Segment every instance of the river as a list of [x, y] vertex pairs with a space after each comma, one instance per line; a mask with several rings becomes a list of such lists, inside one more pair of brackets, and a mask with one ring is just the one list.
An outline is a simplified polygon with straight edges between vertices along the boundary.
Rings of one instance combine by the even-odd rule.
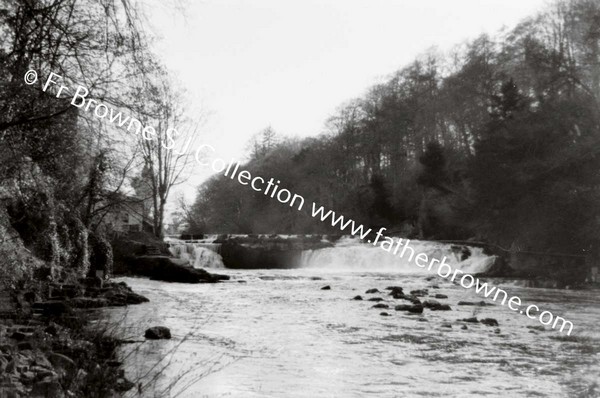
[[[145, 304], [109, 310], [110, 321], [119, 321], [114, 333], [120, 337], [141, 341], [123, 346], [123, 355], [128, 378], [141, 383], [143, 396], [218, 397], [473, 397], [486, 396], [517, 397], [600, 397], [600, 299], [597, 291], [585, 291], [526, 288], [509, 281], [494, 281], [510, 294], [571, 320], [575, 326], [571, 337], [541, 326], [539, 322], [499, 305], [479, 307], [457, 305], [458, 301], [478, 301], [482, 299], [472, 289], [468, 290], [403, 263], [377, 248], [343, 240], [336, 247], [305, 253], [302, 268], [287, 270], [220, 270], [233, 278], [225, 283], [196, 285], [165, 283], [138, 278], [120, 278], [151, 301]], [[426, 288], [431, 295], [442, 294], [449, 298], [437, 300], [451, 305], [452, 311], [428, 311], [416, 316], [394, 311], [393, 305], [403, 303], [390, 297], [385, 289], [389, 285], [401, 286], [407, 291]], [[198, 258], [213, 267], [219, 267], [218, 249], [199, 242], [189, 250], [176, 249], [176, 255], [191, 252], [190, 262], [199, 265]], [[473, 273], [490, 263], [484, 254], [474, 248], [472, 256], [464, 262], [454, 255], [455, 265]], [[145, 328], [157, 325], [169, 326], [173, 335], [172, 340], [142, 341]], [[497, 319], [500, 327], [464, 323], [457, 320], [472, 316]], [[420, 250], [451, 255], [447, 247], [421, 241]], [[374, 309], [370, 297], [382, 297], [391, 309]], [[378, 288], [383, 293], [365, 294], [371, 288]], [[366, 300], [351, 300], [359, 294]], [[391, 316], [379, 315], [383, 310]]]

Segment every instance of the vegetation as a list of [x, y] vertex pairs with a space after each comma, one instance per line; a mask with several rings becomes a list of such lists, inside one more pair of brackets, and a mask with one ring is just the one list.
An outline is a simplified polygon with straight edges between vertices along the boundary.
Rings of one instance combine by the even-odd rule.
[[[286, 189], [369, 226], [394, 227], [405, 235], [441, 239], [480, 238], [502, 246], [583, 254], [598, 247], [600, 190], [600, 3], [592, 0], [567, 0], [554, 3], [541, 13], [494, 37], [483, 36], [459, 46], [445, 57], [432, 50], [372, 88], [365, 95], [342, 106], [328, 122], [327, 133], [312, 139], [274, 139], [272, 129], [265, 130], [264, 139], [252, 138], [250, 159], [245, 166], [254, 175], [278, 178]], [[294, 210], [222, 176], [216, 176], [200, 187], [194, 205], [186, 210], [192, 233], [324, 233], [332, 230], [305, 213]]]
[[[13, 287], [18, 279], [32, 277], [34, 267], [49, 267], [51, 279], [64, 279], [67, 274], [85, 275], [91, 263], [105, 263], [110, 269], [111, 249], [104, 236], [111, 231], [104, 222], [109, 214], [137, 194], [139, 201], [148, 201], [152, 204], [144, 214], [155, 235], [162, 236], [165, 204], [172, 186], [183, 181], [189, 161], [178, 152], [191, 123], [181, 117], [183, 112], [167, 73], [150, 50], [151, 36], [144, 31], [145, 22], [139, 4], [128, 0], [99, 2], [84, 0], [12, 1], [0, 0], [0, 164], [0, 253], [9, 253], [0, 261], [1, 283]], [[158, 139], [151, 142], [104, 119], [93, 116], [93, 106], [88, 111], [70, 104], [77, 84], [90, 90], [88, 98], [101, 102], [156, 128]], [[68, 89], [59, 94], [41, 89], [50, 72], [59, 75]], [[24, 84], [23, 77], [30, 68], [38, 72], [39, 80], [33, 85]], [[167, 129], [176, 125], [179, 133], [170, 135], [178, 142], [163, 146]], [[34, 266], [26, 266], [28, 256]], [[153, 99], [139, 102], [140, 97]]]
[[[182, 119], [183, 110], [167, 73], [150, 50], [152, 38], [142, 27], [146, 25], [140, 4], [132, 0], [0, 0], [0, 319], [0, 340], [7, 343], [0, 348], [0, 368], [2, 391], [12, 396], [117, 396], [134, 386], [123, 377], [116, 351], [121, 342], [105, 331], [90, 328], [94, 321], [71, 309], [146, 302], [120, 284], [107, 283], [100, 289], [93, 269], [103, 269], [109, 276], [113, 266], [113, 249], [107, 238], [115, 232], [106, 221], [130, 202], [152, 204], [142, 214], [156, 238], [163, 234], [164, 206], [172, 186], [184, 180], [190, 162], [179, 151], [194, 122]], [[94, 105], [88, 111], [71, 103], [77, 84], [86, 87], [92, 99], [140, 120], [145, 126], [155, 126], [157, 139], [152, 141], [93, 115]], [[42, 86], [51, 73], [61, 76], [65, 91], [42, 90]], [[38, 81], [32, 85], [24, 84], [24, 74], [32, 69], [38, 73]], [[169, 128], [176, 128], [179, 133], [169, 134], [175, 141], [163, 146]], [[69, 369], [63, 373], [51, 358], [59, 358]], [[98, 291], [112, 295], [108, 298], [97, 298]], [[33, 316], [40, 309], [45, 311], [43, 318]]]

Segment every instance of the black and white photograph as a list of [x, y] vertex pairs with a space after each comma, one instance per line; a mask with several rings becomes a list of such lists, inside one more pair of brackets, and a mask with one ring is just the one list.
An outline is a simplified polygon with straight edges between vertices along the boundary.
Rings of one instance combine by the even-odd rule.
[[397, 398], [462, 397], [600, 398], [600, 0], [0, 0], [0, 398]]

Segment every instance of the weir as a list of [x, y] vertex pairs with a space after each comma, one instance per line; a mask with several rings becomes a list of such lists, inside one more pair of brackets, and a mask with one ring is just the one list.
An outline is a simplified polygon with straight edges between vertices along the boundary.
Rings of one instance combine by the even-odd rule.
[[[324, 270], [355, 272], [390, 272], [406, 274], [425, 274], [436, 272], [415, 266], [414, 261], [409, 261], [408, 252], [401, 258], [400, 252], [395, 255], [371, 244], [361, 242], [358, 238], [344, 237], [326, 247], [301, 250], [287, 250], [273, 247], [273, 241], [284, 241], [298, 238], [286, 235], [249, 237], [245, 235], [229, 235], [225, 241], [225, 248], [216, 235], [192, 242], [170, 240], [170, 251], [176, 257], [187, 260], [194, 268], [228, 268], [262, 268], [260, 263], [246, 266], [242, 264], [229, 265], [223, 258], [230, 259], [229, 253], [223, 253], [222, 250], [232, 250], [229, 240], [243, 241], [245, 237], [253, 241], [244, 250], [271, 251], [285, 259], [285, 264], [277, 267], [265, 263], [264, 268], [308, 268]], [[488, 271], [494, 263], [496, 257], [484, 254], [483, 248], [435, 242], [411, 240], [409, 245], [414, 249], [416, 255], [423, 253], [430, 258], [441, 260], [446, 257], [446, 263], [454, 269], [459, 269], [464, 272], [474, 274]], [[235, 244], [241, 247], [243, 243]], [[311, 241], [318, 241], [317, 237]]]
[[[402, 258], [399, 253], [395, 255], [371, 244], [362, 243], [357, 239], [346, 238], [339, 241], [334, 247], [317, 250], [310, 250], [303, 252], [301, 261], [302, 267], [349, 271], [395, 272], [409, 274], [427, 274], [433, 272], [423, 268], [417, 267], [413, 261], [409, 261], [409, 251]], [[455, 269], [459, 269], [466, 273], [479, 273], [487, 271], [494, 263], [495, 257], [484, 254], [481, 248], [471, 247], [459, 246], [426, 241], [415, 241], [411, 240], [409, 246], [413, 248], [416, 256], [420, 253], [426, 254], [429, 259], [435, 258], [441, 261], [443, 257], [447, 258], [446, 263]]]
[[169, 250], [173, 256], [185, 260], [195, 268], [215, 268], [220, 269], [225, 268], [220, 252], [222, 244], [218, 243], [214, 243], [216, 236], [213, 238], [204, 239], [191, 242], [180, 241], [171, 239], [169, 242]]

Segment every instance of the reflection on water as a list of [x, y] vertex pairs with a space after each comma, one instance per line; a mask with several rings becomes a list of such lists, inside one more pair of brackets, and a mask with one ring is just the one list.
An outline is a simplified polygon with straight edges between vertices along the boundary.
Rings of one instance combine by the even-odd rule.
[[[179, 380], [170, 393], [185, 397], [213, 396], [244, 397], [357, 397], [440, 396], [563, 397], [599, 397], [600, 361], [600, 301], [597, 291], [570, 291], [501, 286], [511, 294], [571, 320], [576, 327], [569, 338], [553, 330], [544, 330], [539, 323], [499, 305], [482, 307], [456, 306], [458, 301], [481, 300], [475, 293], [440, 278], [428, 281], [423, 275], [337, 271], [307, 268], [294, 270], [228, 271], [233, 281], [214, 285], [169, 284], [141, 279], [123, 278], [133, 289], [150, 298], [151, 303], [109, 310], [112, 319], [123, 319], [119, 335], [139, 340], [148, 326], [163, 325], [171, 328], [172, 341], [152, 341], [126, 345], [123, 352], [129, 378], [148, 382], [158, 373], [157, 396], [168, 396], [163, 391], [170, 382]], [[403, 286], [405, 291], [429, 287], [430, 294], [442, 293], [449, 297], [438, 301], [452, 305], [452, 311], [426, 311], [420, 316], [393, 311], [393, 305], [407, 302], [392, 299], [384, 289], [391, 285]], [[500, 328], [468, 323], [466, 330], [458, 319], [472, 316], [496, 318]], [[369, 297], [382, 297], [390, 309], [373, 309]], [[364, 294], [369, 288], [378, 288], [382, 294]], [[144, 387], [144, 396], [153, 396], [151, 390]], [[360, 293], [365, 301], [350, 300]], [[332, 290], [320, 290], [329, 284]], [[385, 310], [392, 316], [380, 316]]]

